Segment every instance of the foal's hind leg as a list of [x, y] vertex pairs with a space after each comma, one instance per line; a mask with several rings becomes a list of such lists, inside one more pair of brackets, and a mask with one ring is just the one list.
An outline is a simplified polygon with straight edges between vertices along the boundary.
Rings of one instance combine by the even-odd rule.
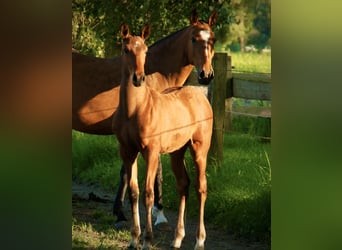
[[177, 190], [180, 197], [179, 210], [177, 226], [176, 226], [174, 239], [171, 246], [175, 248], [180, 248], [183, 239], [185, 235], [185, 227], [184, 223], [186, 203], [189, 195], [189, 190], [190, 180], [187, 173], [184, 160], [184, 156], [187, 146], [184, 146], [183, 148], [170, 154], [171, 158], [171, 163], [172, 169], [175, 175], [177, 183]]

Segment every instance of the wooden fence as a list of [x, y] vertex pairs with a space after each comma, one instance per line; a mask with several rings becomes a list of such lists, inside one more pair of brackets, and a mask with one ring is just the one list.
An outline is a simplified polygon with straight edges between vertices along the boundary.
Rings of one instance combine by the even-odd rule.
[[[242, 110], [233, 110], [233, 97], [258, 100], [266, 100], [271, 101], [271, 74], [257, 74], [233, 73], [232, 70], [231, 57], [226, 53], [215, 53], [213, 64], [215, 75], [213, 82], [207, 87], [200, 86], [197, 82], [197, 75], [193, 72], [189, 77], [186, 84], [197, 86], [207, 95], [212, 105], [214, 116], [214, 123], [210, 153], [210, 158], [215, 160], [220, 166], [223, 161], [223, 140], [225, 131], [230, 131], [232, 127], [232, 118], [233, 114], [243, 114]], [[262, 109], [260, 111], [251, 115], [271, 119], [271, 113]]]

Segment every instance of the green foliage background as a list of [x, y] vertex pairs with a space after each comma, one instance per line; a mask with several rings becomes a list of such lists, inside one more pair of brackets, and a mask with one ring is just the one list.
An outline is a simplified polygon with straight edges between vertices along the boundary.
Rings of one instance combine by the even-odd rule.
[[83, 53], [101, 57], [111, 57], [119, 54], [121, 41], [119, 35], [119, 31], [120, 25], [124, 22], [128, 24], [133, 33], [139, 34], [142, 27], [147, 23], [151, 24], [152, 28], [152, 34], [147, 43], [151, 44], [165, 36], [188, 25], [190, 16], [193, 9], [197, 10], [200, 19], [207, 20], [211, 13], [216, 9], [219, 13], [217, 25], [213, 27], [219, 44], [225, 47], [238, 43], [242, 49], [250, 39], [259, 49], [270, 43], [270, 24], [271, 18], [270, 11], [271, 5], [270, 0], [233, 0], [229, 1], [215, 0], [203, 1], [187, 0], [183, 1], [169, 0], [150, 0], [146, 1], [142, 0], [96, 0], [92, 1], [80, 0], [72, 0], [72, 47]]

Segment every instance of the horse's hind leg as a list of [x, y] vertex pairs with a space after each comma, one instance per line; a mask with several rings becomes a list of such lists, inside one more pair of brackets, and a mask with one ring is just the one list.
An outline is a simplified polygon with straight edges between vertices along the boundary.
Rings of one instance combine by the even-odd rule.
[[113, 208], [113, 215], [117, 215], [117, 219], [116, 223], [118, 223], [122, 221], [127, 221], [127, 219], [124, 214], [122, 208], [123, 210], [123, 204], [127, 187], [128, 183], [127, 182], [127, 175], [126, 173], [124, 164], [123, 163], [120, 172], [120, 179], [119, 188], [117, 192]]
[[170, 154], [171, 158], [171, 163], [172, 169], [175, 175], [177, 183], [177, 190], [180, 197], [179, 210], [177, 226], [176, 226], [174, 239], [171, 246], [175, 248], [180, 248], [183, 239], [185, 235], [185, 227], [184, 223], [186, 203], [188, 198], [190, 181], [185, 165], [184, 159], [184, 155], [187, 148], [185, 145], [183, 148]]
[[193, 158], [195, 162], [197, 175], [196, 182], [196, 191], [199, 203], [199, 218], [197, 231], [196, 236], [196, 241], [195, 250], [204, 249], [204, 242], [206, 238], [206, 234], [204, 222], [204, 209], [207, 196], [207, 190], [206, 167], [207, 155], [208, 151], [207, 146], [203, 146], [201, 142], [196, 142], [190, 146], [190, 150]]
[[158, 162], [158, 167], [154, 184], [154, 202], [153, 213], [152, 213], [156, 218], [155, 225], [157, 225], [161, 223], [167, 223], [168, 221], [163, 212], [162, 197], [162, 184], [163, 180], [162, 173], [162, 165], [161, 160], [159, 155]]

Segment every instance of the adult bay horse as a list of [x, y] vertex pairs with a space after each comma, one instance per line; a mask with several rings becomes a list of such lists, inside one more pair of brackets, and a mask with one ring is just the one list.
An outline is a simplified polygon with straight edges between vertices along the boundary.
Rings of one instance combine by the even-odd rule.
[[[214, 34], [211, 28], [216, 22], [217, 18], [217, 12], [213, 12], [206, 22], [199, 20], [197, 13], [193, 11], [190, 18], [191, 25], [168, 36], [158, 41], [150, 47], [147, 54], [145, 66], [146, 82], [158, 91], [162, 91], [167, 88], [177, 86], [182, 86], [195, 65], [198, 73], [198, 81], [201, 83], [208, 83], [213, 77], [213, 70], [211, 64], [214, 53]], [[72, 128], [79, 131], [91, 134], [104, 135], [113, 134], [112, 127], [112, 120], [119, 102], [119, 95], [121, 72], [122, 57], [120, 56], [110, 59], [99, 58], [83, 55], [73, 51], [72, 54], [72, 96]], [[125, 176], [124, 167], [122, 166], [120, 174], [120, 183], [118, 192], [116, 196], [113, 212], [117, 217], [117, 221], [126, 220], [122, 208], [126, 187], [127, 185]], [[160, 211], [162, 211], [161, 166], [157, 173], [155, 192], [157, 193], [155, 202]], [[159, 212], [161, 220], [157, 218], [156, 223], [165, 221], [163, 214]]]
[[153, 186], [158, 166], [158, 158], [161, 153], [169, 153], [171, 158], [171, 166], [177, 182], [177, 188], [180, 198], [178, 221], [175, 231], [175, 236], [171, 246], [179, 249], [185, 234], [185, 227], [184, 222], [186, 202], [188, 198], [190, 180], [184, 162], [184, 155], [188, 146], [194, 161], [197, 175], [196, 182], [196, 189], [199, 203], [198, 224], [195, 249], [203, 249], [206, 236], [204, 221], [204, 207], [207, 195], [206, 163], [212, 135], [213, 115], [211, 106], [206, 96], [196, 88], [191, 86], [174, 88], [161, 93], [146, 85], [150, 81], [156, 81], [153, 79], [149, 79], [145, 76], [144, 69], [147, 47], [144, 42], [150, 33], [149, 25], [143, 28], [141, 36], [132, 36], [129, 32], [128, 26], [124, 24], [121, 27], [121, 36], [123, 40], [122, 51], [122, 75], [119, 106], [114, 116], [113, 123], [113, 128], [120, 145], [120, 154], [125, 166], [130, 189], [130, 196], [132, 215], [131, 233], [132, 237], [129, 247], [137, 248], [139, 243], [139, 237], [141, 233], [139, 213], [139, 194], [137, 158], [139, 151], [146, 163], [145, 199], [146, 221], [143, 249], [151, 249], [153, 235], [152, 230], [152, 220], [151, 215], [154, 198]]

